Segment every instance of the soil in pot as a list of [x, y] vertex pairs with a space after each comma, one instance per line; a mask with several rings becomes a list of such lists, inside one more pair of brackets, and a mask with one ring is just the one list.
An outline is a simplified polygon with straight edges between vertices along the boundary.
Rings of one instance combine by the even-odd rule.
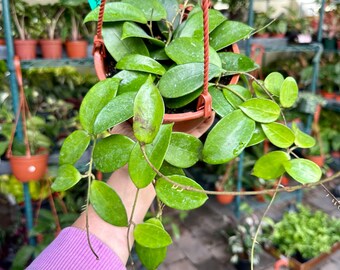
[[42, 54], [43, 58], [50, 59], [60, 59], [62, 56], [62, 41], [61, 39], [57, 39], [55, 40], [40, 40], [41, 50], [42, 48]]
[[15, 54], [22, 60], [28, 60], [35, 59], [36, 57], [37, 41], [35, 40], [14, 40], [14, 42]]

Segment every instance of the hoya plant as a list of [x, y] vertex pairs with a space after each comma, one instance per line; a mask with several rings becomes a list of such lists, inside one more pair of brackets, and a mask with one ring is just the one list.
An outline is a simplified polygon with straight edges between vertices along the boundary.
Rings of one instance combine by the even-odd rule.
[[[92, 172], [94, 167], [101, 172], [109, 173], [127, 165], [130, 176], [137, 189], [142, 189], [153, 183], [160, 202], [175, 209], [190, 210], [199, 207], [205, 203], [208, 197], [202, 187], [194, 180], [186, 176], [183, 170], [201, 161], [211, 164], [224, 164], [234, 159], [246, 149], [267, 139], [278, 149], [259, 158], [253, 170], [255, 176], [268, 180], [278, 178], [287, 173], [300, 183], [317, 182], [321, 176], [320, 168], [308, 160], [296, 158], [293, 149], [311, 147], [315, 141], [297, 127], [289, 128], [284, 121], [284, 110], [294, 104], [298, 96], [298, 88], [294, 79], [275, 72], [268, 75], [264, 81], [258, 81], [248, 73], [258, 67], [249, 57], [232, 50], [233, 44], [252, 35], [254, 29], [242, 23], [228, 20], [218, 11], [209, 9], [209, 92], [212, 98], [212, 108], [215, 112], [216, 123], [207, 135], [204, 142], [187, 133], [175, 131], [176, 123], [163, 123], [164, 115], [194, 110], [203, 88], [204, 66], [203, 19], [201, 6], [193, 6], [189, 14], [185, 14], [187, 1], [180, 7], [177, 0], [125, 0], [106, 4], [104, 16], [103, 35], [105, 46], [112, 60], [108, 65], [107, 78], [95, 84], [84, 98], [79, 113], [81, 127], [66, 138], [60, 153], [60, 166], [58, 175], [52, 187], [56, 192], [66, 190], [76, 185], [88, 184], [89, 200], [99, 216], [112, 225], [133, 227], [137, 253], [147, 269], [155, 269], [165, 257], [167, 247], [173, 241], [163, 227], [160, 213], [155, 217], [135, 226], [129, 223], [124, 206], [115, 191], [104, 182], [96, 180]], [[74, 165], [88, 147], [92, 147], [91, 160], [85, 173], [79, 172]], [[135, 139], [119, 134], [111, 134], [107, 131], [125, 121], [131, 124]], [[85, 18], [85, 22], [98, 20], [99, 11], [97, 7]], [[242, 84], [230, 78], [235, 75], [243, 77]]]

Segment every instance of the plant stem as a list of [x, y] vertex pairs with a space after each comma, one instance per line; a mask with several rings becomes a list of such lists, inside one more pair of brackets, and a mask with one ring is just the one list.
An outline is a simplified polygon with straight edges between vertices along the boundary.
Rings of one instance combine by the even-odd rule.
[[130, 239], [129, 234], [130, 234], [131, 226], [134, 225], [133, 220], [133, 218], [135, 210], [137, 203], [137, 201], [140, 189], [138, 187], [137, 190], [134, 201], [132, 209], [131, 214], [129, 221], [129, 223], [127, 231], [127, 244], [128, 248], [129, 256], [131, 263], [131, 265], [134, 269], [134, 262], [132, 257], [130, 244], [129, 239]]
[[217, 83], [217, 86], [222, 88], [226, 89], [234, 94], [240, 98], [243, 102], [247, 100], [239, 93], [238, 92], [231, 89], [227, 86], [222, 84]]

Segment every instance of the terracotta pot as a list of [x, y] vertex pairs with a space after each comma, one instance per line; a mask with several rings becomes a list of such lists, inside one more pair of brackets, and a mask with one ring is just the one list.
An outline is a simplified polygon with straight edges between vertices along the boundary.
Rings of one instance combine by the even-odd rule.
[[84, 40], [79, 40], [75, 41], [68, 41], [65, 43], [67, 56], [70, 58], [86, 58], [87, 56], [87, 52], [88, 42]]
[[325, 163], [325, 157], [324, 155], [320, 155], [318, 156], [307, 156], [307, 158], [315, 163], [319, 166], [322, 167]]
[[60, 59], [62, 56], [62, 41], [61, 39], [57, 39], [55, 40], [40, 40], [41, 50], [42, 48], [42, 54], [43, 58], [50, 59]]
[[276, 34], [271, 34], [271, 37], [276, 38], [284, 38], [285, 36], [285, 34], [283, 33], [274, 33]]
[[326, 91], [323, 91], [322, 89], [321, 94], [325, 99], [331, 99], [331, 100], [336, 98], [336, 94], [335, 93], [331, 93]]
[[48, 154], [38, 154], [40, 155], [22, 156], [11, 156], [9, 159], [13, 175], [21, 182], [38, 181], [43, 177], [47, 170]]
[[0, 46], [2, 46], [6, 44], [5, 39], [0, 39]]
[[282, 185], [287, 186], [289, 183], [289, 178], [288, 177], [284, 175], [283, 177], [282, 175], [281, 183]]
[[28, 60], [35, 59], [36, 57], [37, 41], [35, 40], [14, 40], [14, 44], [15, 54], [22, 60]]
[[[235, 196], [233, 195], [216, 195], [216, 200], [220, 203], [226, 205], [232, 203], [233, 200]], [[216, 191], [225, 191], [221, 188], [216, 186], [216, 188], [215, 186]]]

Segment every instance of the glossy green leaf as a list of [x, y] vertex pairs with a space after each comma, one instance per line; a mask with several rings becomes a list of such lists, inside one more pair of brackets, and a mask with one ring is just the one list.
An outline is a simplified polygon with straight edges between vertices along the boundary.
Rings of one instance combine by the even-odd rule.
[[296, 124], [297, 123], [293, 123], [292, 128], [293, 131], [295, 135], [295, 142], [294, 140], [295, 145], [301, 148], [310, 148], [314, 146], [316, 142], [314, 138], [311, 136], [301, 131]]
[[90, 201], [96, 213], [105, 221], [112, 225], [117, 226], [123, 227], [128, 225], [127, 214], [124, 205], [122, 201], [116, 192], [107, 184], [101, 181], [93, 180], [91, 185], [90, 194]]
[[[179, 36], [182, 37], [194, 37], [203, 40], [203, 14], [202, 10], [198, 10], [195, 14], [189, 16], [189, 17], [184, 25], [182, 27], [180, 32], [179, 30]], [[211, 32], [218, 26], [225, 21], [225, 18], [219, 11], [211, 9], [209, 11], [209, 32]], [[192, 13], [191, 11], [190, 14]]]
[[77, 130], [73, 132], [72, 132], [64, 141], [60, 151], [59, 162], [60, 165], [66, 164], [70, 164], [72, 165], [76, 163], [80, 158], [88, 147], [89, 143], [90, 143], [91, 137], [85, 131], [81, 130]]
[[178, 132], [173, 132], [171, 138], [170, 142], [169, 147], [166, 154], [165, 159], [168, 163], [180, 168], [187, 168], [192, 166], [199, 160], [203, 146], [202, 142], [198, 139], [192, 135], [184, 133]]
[[113, 77], [121, 79], [118, 91], [118, 95], [119, 95], [126, 92], [137, 92], [147, 79], [149, 75], [145, 73], [141, 72], [122, 70]]
[[[183, 38], [178, 38], [172, 41], [165, 49], [166, 54], [177, 64], [184, 64], [196, 62], [204, 62], [204, 45], [202, 40], [196, 38], [182, 37]], [[210, 46], [209, 53], [209, 59], [210, 63], [215, 65], [221, 68], [221, 60], [219, 56], [214, 49]]]
[[225, 88], [223, 88], [223, 93], [226, 99], [230, 104], [230, 105], [236, 109], [237, 109], [239, 105], [240, 105], [246, 100], [250, 99], [251, 97], [251, 92], [246, 88], [240, 85], [229, 85]]
[[[206, 194], [198, 192], [185, 190], [178, 186], [173, 184], [162, 178], [159, 178], [156, 183], [156, 192], [159, 199], [166, 205], [172, 208], [183, 210], [189, 210], [197, 208], [203, 205], [208, 198]], [[168, 176], [169, 179], [176, 183], [203, 191], [203, 188], [197, 183], [191, 179], [184, 176], [176, 175]]]
[[292, 178], [301, 183], [304, 184], [312, 183], [317, 182], [321, 179], [322, 173], [320, 167], [313, 162], [309, 160], [305, 159], [294, 159], [284, 163], [284, 167], [287, 172]]
[[136, 24], [132, 22], [125, 22], [123, 25], [122, 36], [121, 38], [122, 40], [128, 38], [135, 38], [137, 37], [147, 39], [154, 44], [158, 46], [163, 47], [165, 46], [165, 43], [162, 41], [158, 39], [152, 37], [145, 32], [141, 27]]
[[291, 107], [296, 101], [298, 97], [298, 86], [294, 78], [292, 77], [287, 77], [283, 82], [280, 91], [280, 102], [282, 106], [282, 107], [287, 108]]
[[149, 52], [142, 39], [140, 38], [132, 38], [121, 40], [122, 33], [122, 29], [123, 23], [104, 23], [102, 31], [104, 42], [106, 48], [114, 59], [117, 62], [122, 59], [125, 55], [136, 54], [144, 55], [149, 57]]
[[285, 170], [284, 166], [283, 164], [289, 160], [290, 160], [290, 156], [286, 153], [282, 151], [273, 151], [263, 156], [259, 159], [256, 162], [252, 174], [260, 178], [267, 180], [275, 179], [279, 177], [284, 174]]
[[254, 70], [258, 68], [259, 67], [253, 60], [246, 56], [242, 54], [240, 54], [229, 52], [223, 52], [218, 54], [220, 58], [222, 63], [222, 68], [227, 72], [225, 73], [229, 75], [231, 74], [235, 74], [243, 72], [249, 72]]
[[[203, 86], [203, 63], [190, 63], [176, 66], [168, 70], [159, 81], [159, 89], [163, 97], [170, 98], [175, 98], [180, 97], [193, 92]], [[221, 69], [214, 65], [210, 65], [209, 72], [209, 80], [221, 74]]]
[[280, 115], [280, 108], [278, 104], [270, 100], [266, 99], [253, 98], [246, 101], [239, 106], [240, 109], [248, 116], [254, 120], [258, 122], [265, 123], [270, 123], [276, 121]]
[[275, 123], [263, 124], [261, 125], [264, 132], [271, 143], [278, 147], [283, 148], [287, 148], [291, 146], [294, 142], [295, 138], [293, 131], [284, 125], [279, 123], [273, 122]]
[[117, 96], [104, 106], [97, 116], [94, 123], [94, 134], [98, 134], [114, 126], [127, 120], [133, 116], [133, 103], [136, 93], [134, 92], [127, 92]]
[[136, 226], [133, 233], [135, 241], [140, 245], [144, 247], [153, 248], [160, 248], [165, 247], [173, 243], [170, 236], [164, 229], [159, 226], [149, 223], [142, 223], [137, 225]]
[[[155, 177], [156, 173], [149, 165], [145, 159], [143, 154], [138, 144], [136, 144], [131, 153], [128, 165], [129, 174], [136, 187], [143, 188], [150, 184]], [[160, 168], [162, 164], [167, 150], [170, 142], [172, 127], [171, 123], [167, 125], [162, 125], [156, 137], [152, 143], [145, 146], [147, 155], [149, 159], [155, 168], [158, 169]]]
[[210, 46], [211, 46], [217, 51], [218, 51], [230, 45], [248, 37], [253, 30], [251, 27], [243, 23], [235, 21], [231, 21], [227, 20], [228, 21], [225, 21], [216, 28], [210, 35]]
[[165, 161], [164, 161], [160, 169], [160, 172], [164, 175], [168, 176], [173, 175], [181, 175], [185, 176], [183, 169], [176, 167], [172, 165]]
[[254, 90], [256, 97], [265, 99], [269, 99], [270, 97], [268, 95], [258, 83], [259, 82], [260, 84], [264, 86], [264, 82], [260, 80], [256, 81], [258, 82], [255, 81], [252, 82], [252, 86]]
[[163, 121], [164, 111], [164, 105], [163, 100], [159, 92], [158, 88], [154, 85], [151, 76], [148, 79], [138, 92], [135, 98], [134, 105], [134, 109], [133, 128], [134, 134], [138, 141], [147, 144], [152, 142], [157, 134], [161, 125]]
[[205, 142], [203, 150], [203, 159], [206, 163], [215, 164], [220, 164], [225, 163], [233, 159], [240, 154], [249, 142], [255, 129], [255, 122], [242, 113], [243, 112], [239, 110], [235, 110], [227, 115], [219, 121], [209, 133]]
[[184, 96], [176, 98], [164, 98], [164, 102], [165, 102], [167, 108], [175, 109], [185, 107], [183, 106], [187, 105], [197, 99], [201, 94], [203, 90], [203, 88], [202, 87], [197, 90]]
[[[175, 31], [177, 28], [179, 24], [180, 20], [180, 15], [178, 12], [179, 8], [179, 4], [177, 0], [160, 0], [158, 1], [162, 4], [166, 11], [167, 15], [166, 21], [168, 22], [172, 22], [172, 29]], [[160, 30], [167, 38], [168, 36], [168, 31], [169, 31], [165, 21], [159, 21], [158, 24]]]
[[166, 18], [166, 11], [162, 4], [157, 0], [139, 1], [141, 0], [122, 0], [123, 3], [128, 3], [142, 11], [144, 15], [147, 19], [149, 21], [159, 21]]
[[102, 109], [106, 105], [115, 97], [118, 90], [120, 79], [115, 78], [111, 78], [99, 82], [94, 85], [89, 91], [84, 98], [80, 107], [79, 114], [80, 123], [85, 130], [91, 134], [93, 134], [94, 130], [94, 123], [98, 114]]
[[159, 75], [163, 75], [165, 73], [165, 69], [163, 66], [153, 59], [149, 57], [141, 55], [135, 54], [125, 55], [117, 64], [116, 67], [118, 69], [123, 69], [128, 70], [145, 72]]
[[[132, 5], [127, 3], [118, 2], [115, 2], [111, 3], [106, 3], [105, 8], [103, 20], [104, 22], [127, 21], [133, 21], [145, 24], [147, 23], [147, 18], [146, 18], [141, 10]], [[84, 23], [91, 21], [98, 21], [99, 11], [99, 7], [90, 12], [84, 19]]]
[[167, 247], [157, 248], [149, 248], [142, 246], [136, 242], [135, 245], [135, 250], [138, 256], [138, 257], [143, 265], [147, 270], [154, 270], [165, 260], [167, 253]]
[[162, 49], [158, 49], [156, 50], [150, 51], [150, 57], [156, 60], [169, 60], [169, 58], [165, 52], [164, 48], [160, 48]]
[[114, 134], [103, 139], [97, 142], [95, 146], [93, 154], [93, 158], [94, 164], [97, 169], [102, 172], [112, 172], [123, 166], [128, 162], [130, 154], [134, 145], [134, 141], [127, 137], [119, 134]]
[[64, 191], [68, 189], [69, 189], [75, 185], [80, 181], [82, 176], [79, 172], [74, 166], [69, 164], [65, 164], [65, 165], [60, 166], [58, 170], [58, 174], [56, 178], [51, 187], [54, 191]]
[[212, 107], [215, 112], [220, 116], [223, 117], [225, 116], [234, 110], [234, 109], [226, 99], [223, 94], [222, 90], [219, 89], [214, 86], [210, 86], [212, 87], [209, 87], [209, 93], [211, 94], [212, 98]]
[[279, 97], [280, 93], [280, 90], [284, 80], [284, 78], [280, 73], [276, 72], [272, 72], [266, 77], [264, 81], [264, 85], [269, 92], [278, 97]]
[[259, 144], [260, 143], [266, 139], [266, 136], [262, 129], [262, 128], [258, 123], [254, 131], [251, 139], [247, 145], [247, 147], [248, 147]]

